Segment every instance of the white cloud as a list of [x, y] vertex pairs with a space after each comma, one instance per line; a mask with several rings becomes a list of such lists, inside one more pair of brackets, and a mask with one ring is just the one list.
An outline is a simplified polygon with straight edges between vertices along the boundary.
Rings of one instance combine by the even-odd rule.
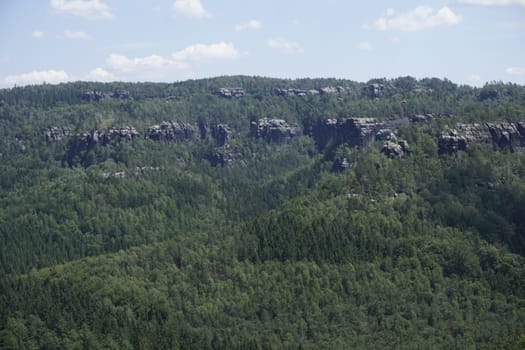
[[507, 74], [517, 76], [525, 75], [525, 68], [521, 67], [510, 67], [505, 70], [505, 71]]
[[83, 40], [92, 39], [90, 35], [82, 31], [75, 31], [65, 30], [64, 32], [64, 36], [69, 39], [78, 39]]
[[435, 13], [431, 7], [425, 6], [420, 6], [408, 12], [386, 18], [382, 17], [376, 20], [374, 24], [376, 29], [381, 30], [397, 30], [405, 32], [413, 32], [443, 26], [448, 26], [457, 24], [462, 21], [462, 17], [456, 14], [448, 7], [443, 7]]
[[235, 28], [236, 31], [253, 30], [257, 30], [261, 28], [262, 27], [262, 23], [259, 20], [253, 19], [249, 21], [249, 22], [241, 24], [236, 25]]
[[232, 43], [221, 42], [213, 44], [208, 45], [202, 44], [197, 44], [189, 46], [173, 54], [172, 57], [175, 61], [179, 62], [194, 61], [198, 61], [214, 59], [235, 59], [240, 57], [241, 55]]
[[488, 6], [525, 6], [525, 0], [459, 0], [460, 3], [469, 5]]
[[106, 82], [113, 81], [117, 80], [116, 76], [113, 74], [102, 68], [98, 67], [89, 72], [89, 73], [84, 80], [93, 81], [97, 81]]
[[207, 11], [202, 4], [200, 0], [175, 0], [173, 6], [173, 10], [176, 16], [180, 16], [185, 17], [198, 19], [207, 18], [211, 18], [212, 14]]
[[394, 15], [395, 14], [395, 10], [392, 8], [388, 8], [386, 12], [387, 16], [390, 17]]
[[368, 51], [372, 49], [372, 45], [368, 42], [364, 41], [365, 42], [361, 42], [357, 45], [357, 49], [361, 50], [362, 51]]
[[132, 58], [128, 58], [127, 56], [116, 54], [112, 54], [107, 58], [106, 62], [108, 66], [117, 71], [124, 72], [131, 72], [139, 70], [158, 69], [168, 66], [173, 65], [177, 66], [176, 62], [167, 58], [157, 55], [151, 55], [146, 57]]
[[290, 41], [288, 39], [282, 38], [272, 38], [267, 41], [267, 46], [273, 49], [277, 49], [287, 54], [299, 54], [304, 52], [304, 50], [300, 44], [296, 42]]
[[16, 85], [26, 85], [46, 83], [54, 84], [62, 82], [66, 82], [70, 80], [70, 79], [66, 72], [62, 70], [49, 70], [45, 71], [33, 71], [28, 73], [24, 73], [19, 75], [11, 75], [4, 78], [3, 81], [4, 84], [9, 86]]
[[34, 30], [31, 35], [33, 36], [31, 37], [37, 38], [41, 38], [45, 36], [44, 32], [38, 30]]
[[400, 37], [396, 36], [395, 36], [391, 38], [391, 42], [394, 44], [399, 44], [401, 41]]
[[109, 6], [105, 3], [99, 0], [50, 0], [51, 7], [59, 13], [69, 14], [72, 15], [82, 17], [89, 19], [110, 19], [114, 17]]
[[[190, 67], [190, 63], [199, 61], [218, 60], [230, 60], [238, 58], [242, 56], [232, 43], [219, 42], [214, 44], [204, 45], [206, 44], [194, 44], [174, 53], [169, 56], [153, 55], [142, 57], [130, 58], [126, 56], [118, 54], [112, 54], [107, 58], [106, 63], [111, 70], [122, 73], [136, 74], [151, 73], [158, 73], [175, 69], [185, 69]], [[102, 74], [102, 71], [96, 72]]]

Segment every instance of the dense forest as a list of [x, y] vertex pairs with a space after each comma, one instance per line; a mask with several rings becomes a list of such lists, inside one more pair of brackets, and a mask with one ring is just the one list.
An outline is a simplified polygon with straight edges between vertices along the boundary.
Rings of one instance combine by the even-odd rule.
[[396, 79], [375, 79], [365, 83], [338, 79], [289, 80], [242, 76], [231, 76], [171, 83], [103, 83], [83, 82], [0, 89], [0, 349], [525, 349], [525, 86], [492, 82], [480, 88], [459, 86], [446, 79], [401, 77]]

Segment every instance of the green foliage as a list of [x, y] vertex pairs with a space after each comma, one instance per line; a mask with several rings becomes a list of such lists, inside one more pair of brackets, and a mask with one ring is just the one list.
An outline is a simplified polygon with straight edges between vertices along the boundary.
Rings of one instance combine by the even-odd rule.
[[[500, 151], [486, 145], [472, 145], [467, 152], [439, 156], [436, 137], [448, 124], [521, 119], [525, 110], [525, 88], [511, 84], [493, 83], [479, 89], [454, 84], [446, 79], [376, 79], [367, 83], [384, 84], [384, 97], [371, 99], [364, 84], [340, 79], [283, 80], [257, 77], [235, 76], [167, 84], [141, 83], [73, 83], [0, 89], [0, 349], [110, 348], [115, 349], [372, 349], [522, 349], [525, 339], [525, 153]], [[307, 130], [326, 117], [370, 116], [380, 119], [403, 119], [413, 114], [432, 113], [437, 117], [427, 124], [403, 126], [397, 135], [409, 141], [410, 155], [392, 160], [379, 153], [380, 143], [365, 150], [343, 143], [319, 148], [309, 136], [295, 139], [288, 145], [269, 145], [248, 136], [251, 118], [282, 118]], [[232, 166], [212, 167], [205, 157], [218, 149], [213, 140], [172, 144], [145, 139], [146, 128], [165, 120], [207, 124], [226, 123], [236, 131], [228, 146], [238, 158]], [[76, 134], [130, 124], [140, 132], [139, 138], [87, 146]], [[274, 95], [274, 88], [317, 89], [328, 86], [343, 86], [346, 93], [283, 97]], [[88, 103], [81, 99], [83, 91], [97, 91], [110, 94], [119, 88], [129, 91], [133, 99], [105, 99]], [[53, 142], [46, 140], [45, 132], [49, 126], [69, 126], [74, 136]], [[246, 96], [230, 100], [216, 95], [220, 87], [243, 87]], [[331, 173], [334, 160], [347, 158], [351, 167], [340, 173]]]

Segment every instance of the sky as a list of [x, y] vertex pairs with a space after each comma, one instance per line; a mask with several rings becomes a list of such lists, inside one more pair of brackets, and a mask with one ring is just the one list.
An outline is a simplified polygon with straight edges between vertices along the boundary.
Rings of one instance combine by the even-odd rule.
[[376, 0], [370, 1], [336, 0], [48, 0], [0, 0], [0, 88], [34, 84], [84, 80], [93, 81], [140, 81], [169, 82], [236, 74], [282, 78], [341, 78], [364, 82], [374, 78], [394, 78], [402, 76], [447, 78], [458, 84], [482, 86], [487, 82], [500, 81], [525, 85], [525, 0]]

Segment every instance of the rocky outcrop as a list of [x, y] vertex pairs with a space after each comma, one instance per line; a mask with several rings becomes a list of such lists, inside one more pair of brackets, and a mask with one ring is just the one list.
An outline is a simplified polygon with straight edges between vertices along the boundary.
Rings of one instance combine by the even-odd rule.
[[326, 86], [328, 87], [323, 87], [318, 90], [317, 91], [322, 94], [341, 94], [346, 92], [346, 90], [344, 87], [340, 86]]
[[325, 86], [327, 87], [322, 87], [318, 89], [314, 89], [306, 90], [295, 88], [276, 88], [273, 93], [278, 96], [305, 96], [309, 95], [330, 94], [342, 94], [347, 92], [347, 89], [341, 86]]
[[385, 94], [385, 85], [376, 83], [374, 83], [366, 86], [364, 90], [366, 95], [372, 98], [379, 98], [384, 96]]
[[122, 127], [112, 127], [106, 130], [94, 130], [77, 135], [77, 140], [87, 148], [94, 147], [92, 146], [100, 145], [104, 146], [117, 141], [125, 140], [130, 141], [136, 138], [139, 134], [133, 126], [124, 126]]
[[395, 138], [385, 142], [382, 147], [381, 152], [390, 158], [400, 158], [408, 154], [409, 153], [409, 149], [408, 142], [405, 140], [395, 140]]
[[487, 128], [492, 140], [493, 144], [498, 147], [503, 149], [507, 149], [514, 152], [515, 151], [525, 150], [525, 123], [523, 122], [512, 123], [506, 122], [502, 122], [500, 123], [486, 123]]
[[207, 157], [207, 158], [211, 165], [215, 167], [218, 166], [230, 166], [242, 159], [242, 154], [236, 149], [226, 145], [226, 146], [214, 149]]
[[300, 89], [294, 88], [287, 89], [285, 88], [276, 88], [274, 91], [275, 95], [280, 96], [306, 96], [308, 95], [308, 91]]
[[218, 146], [225, 146], [234, 134], [234, 130], [226, 124], [209, 124], [205, 122], [200, 122], [196, 124], [182, 122], [168, 121], [164, 121], [159, 124], [149, 127], [146, 133], [146, 138], [156, 141], [164, 141], [170, 143], [183, 143], [204, 140], [214, 139]]
[[459, 150], [466, 150], [469, 144], [474, 142], [479, 143], [490, 143], [501, 149], [506, 149], [513, 152], [518, 151], [525, 151], [525, 122], [519, 122], [513, 123], [511, 122], [495, 122], [497, 123], [473, 124], [464, 124], [458, 123], [455, 128], [442, 133], [438, 139], [439, 153], [446, 153], [450, 154]]
[[97, 91], [85, 91], [81, 96], [82, 100], [86, 102], [95, 102], [104, 99], [112, 98], [117, 99], [131, 99], [131, 95], [129, 91], [121, 89], [117, 89], [112, 93], [108, 93]]
[[164, 141], [170, 143], [181, 143], [195, 141], [197, 137], [199, 131], [196, 125], [189, 123], [169, 121], [164, 121], [159, 124], [151, 126], [147, 131], [146, 138], [156, 141]]
[[395, 141], [397, 137], [395, 133], [390, 129], [381, 129], [376, 133], [375, 138], [376, 140], [381, 141]]
[[302, 128], [288, 124], [285, 120], [279, 119], [262, 118], [262, 119], [252, 121], [250, 131], [252, 137], [264, 139], [268, 144], [285, 144], [290, 142], [294, 138], [302, 135]]
[[440, 154], [450, 154], [454, 153], [458, 151], [466, 151], [468, 146], [467, 138], [461, 135], [457, 130], [452, 129], [442, 133], [441, 134], [438, 139], [438, 149]]
[[337, 144], [347, 143], [351, 146], [366, 147], [370, 146], [375, 141], [375, 137], [378, 131], [384, 128], [384, 124], [379, 122], [373, 118], [345, 118], [343, 119], [327, 119], [318, 123], [317, 125], [312, 128], [311, 133], [317, 144], [320, 148], [324, 148], [328, 143], [333, 141]]
[[119, 90], [115, 90], [112, 94], [111, 97], [115, 99], [130, 99], [131, 97], [131, 95], [129, 91], [121, 89], [117, 89]]
[[47, 129], [45, 133], [46, 139], [48, 142], [52, 142], [61, 140], [72, 135], [72, 131], [70, 127], [62, 126], [63, 127], [57, 126], [52, 126]]
[[97, 91], [87, 91], [83, 93], [81, 97], [83, 101], [88, 102], [98, 101], [107, 97], [103, 92]]
[[108, 129], [107, 134], [110, 141], [117, 139], [134, 140], [139, 134], [133, 126], [125, 126], [119, 128], [113, 127]]
[[476, 123], [468, 124], [458, 123], [456, 126], [459, 134], [465, 137], [468, 143], [475, 142], [491, 143], [491, 136], [486, 125]]
[[223, 146], [227, 144], [229, 140], [233, 137], [234, 133], [234, 130], [226, 124], [213, 124], [211, 127], [211, 134], [212, 136], [215, 140], [218, 146]]
[[245, 95], [245, 91], [241, 88], [220, 88], [218, 94], [220, 95], [219, 96], [227, 98], [239, 98], [244, 96]]

